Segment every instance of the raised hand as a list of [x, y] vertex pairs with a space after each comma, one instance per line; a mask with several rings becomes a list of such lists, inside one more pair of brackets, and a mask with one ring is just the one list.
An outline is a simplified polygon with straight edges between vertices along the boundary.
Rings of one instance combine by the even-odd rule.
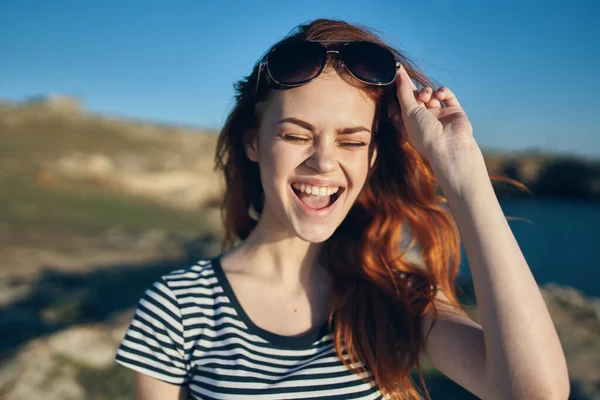
[[397, 129], [401, 131], [413, 148], [424, 158], [431, 161], [432, 157], [439, 155], [448, 155], [447, 152], [459, 151], [463, 149], [471, 149], [477, 145], [473, 136], [472, 125], [454, 93], [449, 88], [442, 86], [436, 90], [426, 87], [419, 91], [402, 65], [395, 81], [397, 92], [398, 104], [394, 104], [390, 111], [390, 116]]

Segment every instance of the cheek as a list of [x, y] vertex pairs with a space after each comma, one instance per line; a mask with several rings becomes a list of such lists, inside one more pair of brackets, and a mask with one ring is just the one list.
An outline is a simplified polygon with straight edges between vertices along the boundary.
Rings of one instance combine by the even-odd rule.
[[[354, 181], [361, 181], [365, 180], [368, 173], [369, 165], [369, 159], [367, 151], [361, 151], [359, 152], [353, 152], [347, 155], [343, 159], [340, 163], [346, 172], [348, 174], [349, 174]], [[353, 182], [356, 184], [362, 182]]]
[[301, 146], [296, 146], [280, 142], [275, 142], [272, 147], [268, 151], [269, 157], [274, 168], [278, 174], [288, 174], [302, 164], [310, 155], [310, 150]]
[[304, 156], [301, 151], [290, 149], [289, 146], [280, 146], [274, 145], [261, 151], [260, 167], [263, 180], [263, 187], [270, 186], [268, 190], [270, 193], [274, 190], [273, 186], [279, 186], [282, 182], [286, 182], [289, 178], [304, 161]]

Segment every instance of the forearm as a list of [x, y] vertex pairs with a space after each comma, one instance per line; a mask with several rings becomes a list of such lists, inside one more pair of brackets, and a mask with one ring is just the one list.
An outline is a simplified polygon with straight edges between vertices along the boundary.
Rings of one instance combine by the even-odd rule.
[[435, 174], [448, 202], [463, 241], [471, 271], [484, 334], [488, 383], [499, 398], [540, 399], [567, 398], [569, 384], [565, 357], [551, 318], [536, 282], [503, 213], [492, 187], [481, 151], [475, 146], [467, 150], [441, 153], [431, 158]]

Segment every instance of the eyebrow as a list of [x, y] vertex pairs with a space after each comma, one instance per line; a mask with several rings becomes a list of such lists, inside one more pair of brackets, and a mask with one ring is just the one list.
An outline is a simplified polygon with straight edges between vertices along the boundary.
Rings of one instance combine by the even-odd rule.
[[[283, 119], [278, 122], [281, 123], [285, 123], [285, 122], [294, 124], [313, 132], [315, 131], [315, 126], [308, 122], [297, 118], [292, 117], [288, 117]], [[356, 126], [352, 127], [348, 127], [343, 129], [338, 129], [337, 132], [339, 134], [351, 134], [359, 132], [364, 131], [371, 133], [371, 130], [363, 126]]]

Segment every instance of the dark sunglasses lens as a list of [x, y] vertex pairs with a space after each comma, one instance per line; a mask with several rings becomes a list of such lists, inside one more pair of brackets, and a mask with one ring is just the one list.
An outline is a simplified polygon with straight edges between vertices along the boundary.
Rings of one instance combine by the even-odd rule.
[[287, 44], [276, 47], [268, 54], [268, 69], [272, 76], [278, 83], [291, 85], [304, 83], [318, 75], [323, 67], [326, 59], [326, 51], [324, 47], [318, 43], [314, 42], [300, 42], [302, 43]]
[[388, 50], [374, 43], [366, 42], [353, 42], [347, 44], [340, 50], [344, 63], [353, 74], [358, 78], [369, 83], [386, 84], [392, 83], [396, 75], [396, 68], [395, 59], [392, 53]]

